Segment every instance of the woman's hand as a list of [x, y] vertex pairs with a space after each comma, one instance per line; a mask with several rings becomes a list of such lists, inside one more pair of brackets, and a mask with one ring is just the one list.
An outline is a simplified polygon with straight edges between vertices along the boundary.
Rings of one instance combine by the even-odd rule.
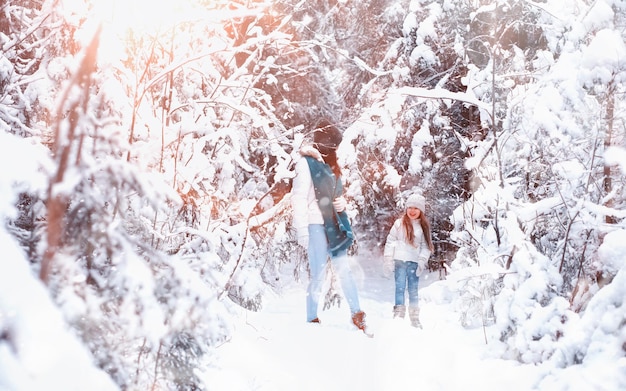
[[347, 205], [347, 203], [344, 197], [342, 196], [335, 198], [333, 202], [334, 209], [338, 212], [342, 212], [346, 209]]

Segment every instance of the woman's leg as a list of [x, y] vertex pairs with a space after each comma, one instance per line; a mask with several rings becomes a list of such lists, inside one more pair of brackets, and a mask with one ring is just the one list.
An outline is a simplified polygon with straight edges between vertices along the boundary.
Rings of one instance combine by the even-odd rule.
[[356, 284], [350, 267], [350, 261], [345, 250], [336, 256], [331, 258], [333, 269], [336, 273], [339, 279], [344, 295], [345, 296], [352, 314], [354, 314], [361, 311]]
[[408, 290], [409, 302], [409, 306], [414, 307], [418, 307], [418, 288], [419, 278], [416, 274], [417, 269], [418, 265], [416, 262], [406, 262], [407, 264], [406, 270], [407, 274]]
[[405, 292], [406, 288], [407, 278], [406, 262], [398, 260], [394, 260], [394, 268], [395, 290], [395, 305], [405, 305]]
[[328, 246], [325, 231], [323, 225], [309, 225], [309, 236], [308, 255], [310, 274], [310, 280], [307, 291], [307, 321], [310, 322], [318, 317], [317, 313], [320, 295], [325, 280], [328, 254]]

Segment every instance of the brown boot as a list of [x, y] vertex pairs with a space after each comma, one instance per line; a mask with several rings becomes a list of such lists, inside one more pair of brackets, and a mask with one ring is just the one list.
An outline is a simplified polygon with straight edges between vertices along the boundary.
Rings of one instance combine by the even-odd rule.
[[404, 305], [395, 305], [393, 308], [393, 317], [396, 318], [404, 318], [405, 316], [406, 310], [406, 306]]
[[414, 327], [419, 328], [421, 329], [422, 327], [421, 323], [419, 319], [419, 307], [409, 307], [409, 316], [411, 321], [411, 325]]
[[352, 320], [355, 326], [359, 329], [363, 331], [367, 330], [366, 329], [365, 318], [365, 314], [362, 310], [352, 315]]
[[358, 329], [362, 330], [365, 335], [371, 338], [373, 338], [374, 335], [368, 331], [366, 326], [365, 319], [365, 314], [362, 310], [352, 315], [352, 319], [353, 323]]

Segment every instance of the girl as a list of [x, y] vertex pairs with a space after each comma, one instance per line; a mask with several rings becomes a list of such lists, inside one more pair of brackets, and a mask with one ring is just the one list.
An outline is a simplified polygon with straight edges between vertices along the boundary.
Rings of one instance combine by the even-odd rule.
[[388, 275], [393, 269], [395, 282], [395, 294], [394, 317], [404, 318], [406, 310], [405, 301], [405, 293], [408, 289], [409, 303], [409, 315], [412, 326], [420, 328], [418, 300], [418, 287], [419, 277], [426, 268], [428, 260], [434, 249], [431, 238], [430, 225], [424, 213], [425, 207], [425, 197], [414, 193], [406, 200], [406, 210], [402, 217], [398, 218], [394, 223], [388, 235], [384, 250], [384, 268]]

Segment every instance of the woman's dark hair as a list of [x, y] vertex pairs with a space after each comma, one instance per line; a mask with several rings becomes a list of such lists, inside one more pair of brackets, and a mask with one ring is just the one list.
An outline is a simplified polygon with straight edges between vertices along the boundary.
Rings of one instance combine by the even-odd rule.
[[[426, 242], [431, 252], [435, 250], [432, 242], [430, 224], [423, 211], [422, 210], [418, 219], [423, 231]], [[415, 239], [415, 234], [411, 220], [406, 211], [403, 216], [402, 224], [405, 231], [408, 243], [413, 244]]]
[[323, 156], [324, 162], [332, 168], [334, 174], [338, 177], [341, 175], [341, 171], [337, 161], [336, 150], [342, 140], [342, 133], [332, 124], [328, 120], [324, 119], [318, 123], [314, 132], [313, 140], [317, 148]]

